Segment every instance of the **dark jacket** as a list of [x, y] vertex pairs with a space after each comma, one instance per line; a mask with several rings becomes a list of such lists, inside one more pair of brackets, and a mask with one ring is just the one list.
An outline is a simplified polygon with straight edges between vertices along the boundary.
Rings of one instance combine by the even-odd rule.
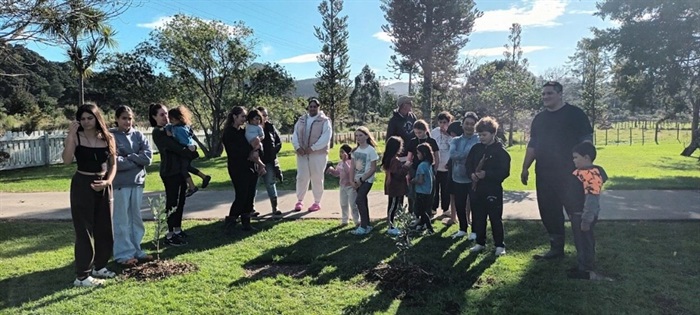
[[152, 135], [153, 140], [161, 156], [160, 169], [160, 173], [161, 177], [165, 177], [180, 174], [181, 167], [181, 163], [185, 163], [189, 160], [196, 158], [198, 155], [196, 151], [191, 151], [177, 142], [173, 137], [168, 136], [164, 128], [155, 127], [153, 130]]
[[282, 145], [279, 133], [275, 126], [271, 122], [266, 122], [263, 129], [264, 131], [265, 137], [262, 142], [263, 154], [261, 160], [266, 164], [274, 164], [277, 159], [277, 154], [280, 152]]
[[222, 138], [222, 143], [227, 154], [227, 164], [229, 172], [231, 175], [237, 171], [253, 169], [254, 163], [248, 160], [248, 158], [253, 149], [249, 142], [246, 140], [245, 133], [245, 128], [236, 129], [232, 126], [229, 125], [224, 127]]
[[495, 142], [487, 146], [482, 143], [475, 144], [471, 149], [468, 155], [466, 163], [467, 171], [470, 177], [474, 173], [481, 159], [485, 159], [481, 170], [485, 171], [485, 177], [479, 180], [477, 186], [477, 191], [491, 191], [495, 189], [503, 190], [501, 184], [509, 175], [511, 158], [501, 142], [497, 140]]
[[398, 136], [403, 139], [404, 143], [408, 143], [409, 140], [414, 137], [413, 130], [413, 125], [416, 120], [416, 116], [412, 113], [408, 113], [405, 117], [400, 115], [396, 109], [393, 114], [388, 123], [386, 135], [386, 140], [392, 136]]

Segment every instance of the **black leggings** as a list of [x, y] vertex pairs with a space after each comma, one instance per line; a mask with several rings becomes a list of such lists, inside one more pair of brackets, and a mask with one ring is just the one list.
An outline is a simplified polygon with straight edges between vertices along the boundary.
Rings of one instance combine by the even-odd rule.
[[434, 192], [433, 205], [433, 210], [436, 210], [440, 207], [443, 211], [448, 211], [450, 208], [450, 194], [448, 186], [451, 180], [449, 177], [449, 172], [445, 171], [437, 171], [435, 174], [435, 182], [433, 188]]
[[161, 176], [161, 178], [165, 187], [166, 201], [166, 207], [167, 211], [171, 211], [175, 207], [175, 211], [167, 218], [169, 232], [173, 232], [175, 228], [181, 228], [185, 202], [187, 186], [185, 179], [181, 174], [170, 175], [165, 177]]
[[373, 183], [369, 182], [363, 182], [357, 190], [357, 195], [355, 201], [357, 206], [360, 218], [360, 226], [365, 228], [369, 225], [370, 221], [368, 201], [368, 194], [372, 187]]
[[234, 167], [229, 167], [228, 171], [235, 191], [235, 198], [230, 208], [229, 215], [229, 220], [234, 220], [240, 216], [241, 216], [243, 224], [249, 223], [250, 215], [253, 211], [256, 191], [256, 186], [258, 178], [256, 174], [251, 170], [252, 164], [246, 161], [242, 161]]
[[471, 189], [471, 183], [458, 183], [454, 182], [451, 182], [452, 194], [455, 199], [455, 206], [456, 212], [459, 222], [459, 231], [467, 232], [468, 225], [467, 210], [469, 206], [468, 201], [469, 194]]
[[419, 215], [420, 222], [419, 224], [425, 225], [426, 229], [432, 231], [433, 229], [431, 222], [431, 214], [428, 213], [433, 212], [431, 208], [432, 204], [432, 200], [433, 194], [426, 194], [416, 193], [415, 206], [416, 213]]
[[505, 247], [504, 240], [504, 229], [502, 220], [503, 206], [503, 191], [494, 189], [489, 191], [478, 189], [470, 194], [470, 200], [471, 208], [474, 220], [472, 229], [477, 235], [476, 243], [483, 246], [485, 245], [487, 221], [487, 217], [490, 220], [493, 238], [496, 247]]
[[75, 245], [74, 249], [76, 273], [78, 278], [88, 277], [92, 269], [98, 270], [106, 266], [112, 254], [113, 244], [113, 238], [111, 217], [112, 211], [112, 187], [110, 186], [99, 192], [94, 191], [90, 185], [94, 180], [102, 179], [102, 176], [76, 174], [72, 177], [70, 195], [71, 214], [75, 232]]
[[403, 205], [404, 196], [398, 196], [394, 197], [388, 196], [387, 212], [388, 224], [389, 228], [395, 228], [394, 221], [394, 220], [396, 213], [402, 209]]

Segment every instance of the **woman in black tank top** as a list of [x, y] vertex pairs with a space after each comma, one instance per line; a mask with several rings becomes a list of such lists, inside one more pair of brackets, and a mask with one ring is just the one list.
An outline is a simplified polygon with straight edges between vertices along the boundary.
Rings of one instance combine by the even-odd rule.
[[112, 254], [113, 245], [111, 215], [112, 209], [112, 189], [111, 184], [116, 172], [116, 147], [113, 137], [107, 128], [98, 107], [93, 104], [87, 104], [79, 107], [76, 116], [76, 121], [71, 122], [64, 145], [63, 158], [64, 164], [71, 164], [75, 157], [77, 164], [77, 170], [72, 179], [70, 193], [71, 213], [76, 235], [75, 252], [76, 278], [74, 286], [97, 286], [102, 285], [104, 281], [93, 278], [113, 278], [115, 273], [105, 268]]

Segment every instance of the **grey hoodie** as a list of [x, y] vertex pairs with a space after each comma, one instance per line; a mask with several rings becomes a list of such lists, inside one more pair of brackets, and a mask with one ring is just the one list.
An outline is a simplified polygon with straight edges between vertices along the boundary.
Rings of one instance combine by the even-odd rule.
[[152, 160], [152, 153], [150, 145], [147, 138], [140, 132], [132, 128], [127, 132], [122, 132], [115, 128], [111, 128], [110, 132], [114, 135], [115, 139], [117, 155], [117, 173], [113, 181], [112, 185], [114, 189], [125, 187], [139, 186], [143, 186], [145, 182], [146, 172], [145, 167], [151, 164]]

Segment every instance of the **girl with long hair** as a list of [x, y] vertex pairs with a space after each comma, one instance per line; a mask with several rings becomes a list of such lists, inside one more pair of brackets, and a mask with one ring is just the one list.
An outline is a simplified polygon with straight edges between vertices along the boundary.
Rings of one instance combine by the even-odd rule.
[[337, 167], [328, 166], [326, 173], [339, 178], [340, 184], [340, 198], [339, 198], [341, 210], [341, 224], [344, 225], [348, 224], [349, 215], [351, 215], [353, 222], [357, 227], [360, 224], [358, 208], [355, 202], [357, 195], [355, 188], [353, 185], [352, 170], [353, 166], [351, 156], [352, 150], [351, 146], [347, 144], [340, 145], [339, 153], [340, 161]]
[[382, 167], [386, 174], [384, 192], [388, 196], [387, 217], [388, 225], [387, 234], [394, 236], [399, 235], [400, 231], [394, 224], [394, 219], [397, 212], [403, 209], [403, 200], [407, 190], [407, 184], [406, 177], [410, 168], [410, 164], [406, 165], [400, 161], [399, 157], [402, 153], [403, 149], [403, 139], [397, 136], [391, 136], [386, 142], [384, 154], [382, 160]]
[[65, 142], [62, 157], [65, 165], [70, 165], [75, 157], [77, 164], [77, 170], [72, 178], [70, 193], [71, 214], [75, 232], [75, 254], [76, 278], [74, 282], [74, 286], [98, 286], [103, 285], [104, 281], [96, 278], [115, 278], [115, 273], [105, 268], [112, 253], [113, 241], [111, 215], [112, 211], [112, 185], [116, 172], [116, 146], [113, 136], [108, 130], [99, 108], [94, 104], [86, 104], [79, 107], [76, 113], [76, 121], [71, 122]]
[[354, 186], [357, 191], [357, 196], [355, 201], [357, 205], [360, 216], [360, 226], [353, 230], [351, 234], [360, 235], [368, 234], [371, 230], [369, 213], [368, 199], [367, 197], [375, 178], [375, 174], [377, 167], [377, 162], [379, 158], [376, 148], [376, 143], [367, 127], [361, 126], [356, 129], [355, 134], [357, 145], [352, 152], [352, 160], [354, 165], [353, 170]]
[[415, 177], [411, 180], [415, 187], [415, 191], [416, 195], [415, 200], [415, 210], [419, 217], [419, 221], [415, 228], [418, 230], [425, 228], [428, 234], [434, 234], [430, 219], [432, 215], [432, 204], [434, 176], [433, 167], [434, 166], [433, 153], [431, 147], [426, 143], [422, 143], [416, 147], [416, 156], [419, 162]]

